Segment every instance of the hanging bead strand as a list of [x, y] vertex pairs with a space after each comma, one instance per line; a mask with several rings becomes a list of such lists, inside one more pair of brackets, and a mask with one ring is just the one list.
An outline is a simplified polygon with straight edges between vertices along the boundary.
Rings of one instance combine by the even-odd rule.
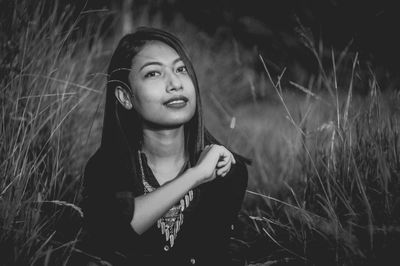
[[[184, 220], [184, 216], [183, 211], [189, 207], [191, 201], [193, 200], [194, 196], [193, 190], [189, 190], [180, 200], [177, 205], [175, 205], [168, 210], [161, 218], [157, 220], [157, 226], [160, 230], [162, 235], [166, 234], [165, 235], [165, 240], [169, 243], [172, 248], [174, 244]], [[138, 151], [138, 155], [141, 174], [142, 180], [144, 187], [144, 193], [147, 194], [156, 189], [150, 185], [145, 178], [142, 160], [141, 153], [142, 152]]]

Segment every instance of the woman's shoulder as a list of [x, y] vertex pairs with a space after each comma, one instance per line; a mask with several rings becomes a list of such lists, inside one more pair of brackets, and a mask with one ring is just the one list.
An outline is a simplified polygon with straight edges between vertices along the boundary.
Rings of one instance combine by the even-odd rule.
[[89, 158], [86, 163], [84, 169], [84, 176], [86, 177], [90, 175], [95, 172], [101, 172], [107, 169], [107, 161], [101, 148], [98, 148]]
[[240, 193], [244, 192], [247, 187], [248, 183], [248, 171], [247, 166], [245, 162], [239, 158], [235, 157], [236, 163], [232, 165], [230, 170], [225, 177], [218, 177], [209, 183], [205, 183], [212, 188], [209, 189], [220, 191], [224, 191], [224, 193]]
[[83, 183], [85, 187], [90, 186], [93, 184], [96, 184], [96, 186], [100, 186], [102, 182], [106, 181], [102, 177], [106, 175], [107, 175], [107, 164], [105, 159], [100, 148], [99, 148], [90, 156], [86, 163], [84, 167], [83, 176]]
[[90, 183], [92, 181], [97, 183], [98, 182], [114, 183], [130, 174], [129, 168], [123, 162], [120, 158], [111, 152], [107, 152], [101, 148], [98, 148], [87, 161], [84, 170], [84, 179], [86, 183]]
[[246, 162], [240, 158], [236, 156], [235, 155], [236, 162], [237, 163], [233, 164], [230, 170], [226, 176], [225, 175], [224, 180], [225, 178], [227, 183], [231, 184], [233, 187], [238, 188], [244, 189], [247, 187], [248, 181], [248, 171]]

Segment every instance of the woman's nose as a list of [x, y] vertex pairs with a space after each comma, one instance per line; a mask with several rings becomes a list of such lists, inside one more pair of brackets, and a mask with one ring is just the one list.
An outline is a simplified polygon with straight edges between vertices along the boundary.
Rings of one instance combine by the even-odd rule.
[[168, 80], [167, 89], [168, 91], [175, 90], [179, 90], [183, 89], [181, 80], [180, 79], [177, 75], [177, 74], [171, 71], [168, 75]]

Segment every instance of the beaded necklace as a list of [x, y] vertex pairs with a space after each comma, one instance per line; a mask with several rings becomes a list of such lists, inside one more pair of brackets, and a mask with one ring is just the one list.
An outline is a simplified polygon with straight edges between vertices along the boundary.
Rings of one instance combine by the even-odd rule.
[[[189, 207], [190, 203], [193, 199], [194, 195], [193, 190], [189, 190], [181, 200], [176, 204], [169, 209], [162, 217], [157, 220], [157, 226], [160, 230], [162, 235], [165, 235], [165, 240], [170, 243], [170, 245], [172, 248], [177, 237], [181, 227], [183, 223], [184, 216], [183, 211]], [[138, 149], [138, 155], [141, 174], [142, 181], [144, 186], [144, 194], [147, 194], [155, 190], [156, 188], [149, 184], [145, 177], [142, 160], [141, 153]]]

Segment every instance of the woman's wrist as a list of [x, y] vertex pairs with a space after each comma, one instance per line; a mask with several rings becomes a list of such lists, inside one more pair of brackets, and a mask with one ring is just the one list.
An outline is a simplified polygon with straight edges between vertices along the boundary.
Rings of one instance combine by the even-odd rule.
[[184, 174], [186, 178], [189, 182], [191, 187], [191, 189], [195, 187], [196, 187], [201, 184], [201, 180], [202, 180], [200, 171], [199, 171], [197, 167], [193, 167], [186, 170]]

